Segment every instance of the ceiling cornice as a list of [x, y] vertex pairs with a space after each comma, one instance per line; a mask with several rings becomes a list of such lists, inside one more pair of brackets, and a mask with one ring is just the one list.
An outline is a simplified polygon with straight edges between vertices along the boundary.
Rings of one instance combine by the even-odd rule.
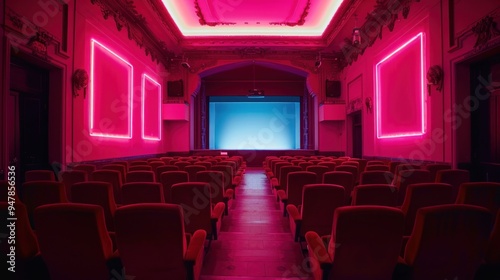
[[327, 45], [330, 45], [345, 25], [350, 17], [354, 14], [358, 7], [364, 0], [348, 0], [343, 3], [328, 26], [323, 35], [323, 39], [324, 39]]
[[147, 23], [146, 18], [137, 11], [133, 0], [90, 0], [92, 4], [99, 6], [104, 19], [107, 19], [111, 16], [114, 20], [118, 31], [121, 31], [125, 27], [127, 30], [128, 38], [135, 41], [140, 48], [144, 48], [146, 56], [150, 56], [153, 62], [162, 63], [165, 67], [169, 67], [170, 59], [174, 55], [167, 47], [165, 42], [156, 38], [153, 34]]

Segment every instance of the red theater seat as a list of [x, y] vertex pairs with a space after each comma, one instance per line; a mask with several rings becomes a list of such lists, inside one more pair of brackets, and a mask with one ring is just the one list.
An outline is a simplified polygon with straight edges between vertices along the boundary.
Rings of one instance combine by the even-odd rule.
[[86, 280], [90, 279], [101, 280], [110, 280], [112, 270], [121, 271], [117, 255], [113, 251], [113, 245], [107, 231], [103, 211], [101, 207], [94, 205], [70, 203], [46, 205], [36, 209], [35, 213], [36, 233], [38, 238], [41, 255], [47, 266], [52, 280]]
[[164, 197], [162, 185], [161, 183], [153, 182], [130, 182], [122, 185], [122, 204], [124, 205], [142, 203], [164, 203]]
[[[360, 184], [364, 185], [365, 184], [392, 184], [392, 183], [394, 179], [394, 175], [388, 171], [372, 170], [374, 171], [367, 171], [361, 172], [360, 177]], [[371, 166], [367, 166], [367, 168], [376, 166], [378, 165], [373, 165]]]
[[123, 183], [121, 175], [119, 171], [113, 170], [97, 170], [93, 172], [90, 178], [91, 181], [95, 181], [106, 182], [111, 184], [113, 188], [113, 193], [116, 204], [120, 205], [121, 203], [121, 187]]
[[368, 279], [373, 280], [392, 279], [393, 272], [397, 262], [403, 234], [404, 215], [400, 210], [392, 207], [376, 206], [346, 206], [335, 209], [330, 238], [321, 238], [316, 232], [310, 231], [306, 233], [306, 237], [311, 263], [314, 279]]
[[61, 174], [61, 180], [64, 185], [65, 185], [65, 189], [68, 201], [69, 200], [71, 200], [71, 188], [73, 184], [88, 181], [88, 177], [87, 172], [86, 172], [82, 170], [70, 170], [68, 171], [62, 171]]
[[126, 175], [126, 181], [127, 183], [138, 182], [154, 182], [156, 181], [155, 174], [153, 171], [129, 171]]
[[64, 184], [59, 182], [43, 181], [30, 181], [32, 182], [27, 182], [22, 185], [22, 191], [21, 195], [22, 201], [26, 206], [28, 215], [31, 221], [33, 221], [33, 215], [36, 208], [40, 206], [48, 204], [63, 203], [67, 202], [67, 196], [65, 190]]
[[345, 200], [344, 204], [346, 205], [350, 205], [351, 203], [351, 193], [354, 187], [354, 176], [351, 172], [343, 171], [330, 171], [332, 172], [328, 172], [323, 175], [323, 183], [326, 184], [333, 184], [342, 186], [345, 190]]
[[160, 183], [162, 184], [164, 197], [164, 201], [167, 203], [171, 203], [171, 188], [174, 184], [181, 183], [189, 182], [189, 176], [187, 172], [183, 171], [167, 171], [162, 173], [160, 179]]
[[306, 171], [297, 171], [288, 173], [287, 185], [285, 190], [277, 190], [277, 196], [283, 204], [283, 214], [285, 217], [287, 213], [286, 210], [287, 205], [291, 204], [297, 206], [301, 204], [302, 200], [302, 195], [304, 186], [311, 184], [315, 184], [317, 180], [317, 176], [315, 173]]
[[125, 165], [119, 164], [108, 164], [101, 167], [102, 170], [115, 170], [120, 172], [122, 182], [125, 182], [126, 180], [126, 175], [128, 171], [128, 170]]
[[316, 182], [314, 182], [319, 184], [322, 183], [323, 175], [325, 173], [330, 171], [328, 167], [319, 165], [311, 165], [313, 166], [308, 166], [306, 169], [306, 171], [315, 173], [317, 177]]
[[398, 195], [397, 190], [394, 185], [386, 184], [366, 184], [362, 185], [355, 186], [352, 192], [352, 205], [368, 205], [389, 206], [394, 207], [397, 205]]
[[390, 172], [390, 170], [389, 166], [385, 165], [368, 165], [365, 167], [365, 171], [386, 171]]
[[96, 170], [96, 166], [92, 164], [80, 164], [73, 167], [72, 170], [82, 170], [86, 172], [87, 172], [88, 179], [89, 178], [91, 178], [91, 174]]
[[[436, 181], [436, 176], [438, 171], [443, 170], [452, 169], [451, 165], [447, 164], [427, 164], [425, 167], [425, 169], [429, 171], [431, 173], [431, 177], [435, 179]], [[443, 183], [445, 183], [444, 181]]]
[[205, 171], [207, 170], [205, 166], [201, 165], [189, 165], [184, 168], [184, 171], [188, 172], [189, 177], [189, 181], [196, 181], [196, 176], [197, 172], [201, 171]]
[[412, 184], [423, 183], [430, 183], [434, 181], [429, 171], [416, 169], [412, 169], [410, 170], [404, 170], [399, 172], [395, 177], [395, 185], [398, 190], [398, 205], [402, 205], [405, 198], [406, 192], [407, 187]]
[[203, 250], [206, 232], [202, 230], [196, 230], [190, 238], [186, 238], [184, 226], [184, 218], [181, 206], [168, 204], [136, 204], [122, 207], [116, 212], [116, 230], [117, 243], [120, 250], [120, 256], [126, 270], [127, 275], [132, 275], [138, 279], [179, 279], [198, 280], [200, 275], [204, 254]]
[[201, 171], [196, 174], [196, 182], [202, 182], [209, 183], [211, 190], [211, 198], [213, 203], [223, 202], [225, 205], [225, 214], [228, 215], [229, 201], [233, 198], [234, 190], [230, 189], [224, 189], [224, 173], [219, 171]]
[[128, 170], [129, 172], [136, 171], [153, 171], [153, 167], [149, 165], [131, 165]]
[[444, 183], [452, 185], [453, 189], [453, 196], [454, 200], [457, 198], [459, 190], [461, 184], [465, 183], [470, 182], [470, 174], [468, 170], [452, 169], [443, 169], [436, 172], [435, 178], [436, 182], [440, 183]]
[[25, 182], [38, 181], [56, 181], [55, 175], [53, 171], [49, 170], [31, 170], [25, 172]]
[[495, 214], [500, 208], [500, 183], [488, 182], [470, 182], [468, 183], [463, 183], [460, 187], [457, 199], [455, 204], [464, 204], [475, 205], [487, 208], [491, 213]]

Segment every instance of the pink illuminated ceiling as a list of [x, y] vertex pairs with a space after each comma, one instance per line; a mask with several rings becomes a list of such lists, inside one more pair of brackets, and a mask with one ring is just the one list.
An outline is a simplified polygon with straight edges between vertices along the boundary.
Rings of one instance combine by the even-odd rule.
[[214, 0], [195, 0], [189, 1], [161, 0], [168, 12], [182, 34], [187, 37], [239, 36], [284, 36], [317, 37], [322, 36], [343, 0]]

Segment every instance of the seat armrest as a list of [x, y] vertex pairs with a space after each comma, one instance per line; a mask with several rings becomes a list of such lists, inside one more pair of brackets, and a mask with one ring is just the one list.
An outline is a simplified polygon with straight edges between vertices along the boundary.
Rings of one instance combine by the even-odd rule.
[[204, 243], [207, 235], [205, 230], [196, 230], [192, 236], [188, 245], [184, 259], [186, 263], [193, 265], [195, 265], [196, 260], [200, 253], [203, 249], [204, 247]]
[[299, 221], [301, 221], [301, 216], [299, 211], [297, 207], [297, 206], [290, 204], [286, 206], [286, 209], [289, 215], [295, 222], [296, 224]]
[[225, 206], [226, 205], [222, 202], [218, 202], [215, 206], [212, 211], [211, 217], [212, 219], [217, 221], [220, 220], [224, 212]]
[[280, 185], [279, 184], [278, 179], [274, 177], [274, 178], [271, 179], [271, 185], [273, 188], [277, 188], [275, 187]]
[[331, 267], [332, 261], [330, 256], [322, 239], [316, 232], [312, 231], [308, 231], [305, 236], [306, 241], [309, 249], [310, 256], [318, 261], [322, 269], [327, 269]]
[[391, 279], [404, 280], [409, 280], [411, 279], [412, 269], [404, 260], [402, 257], [398, 257], [398, 260], [396, 264], [395, 268], [393, 272], [393, 278]]
[[233, 199], [234, 195], [234, 190], [232, 189], [229, 189], [225, 190], [225, 192], [224, 197], [228, 199], [229, 201], [229, 199]]
[[284, 190], [278, 190], [277, 193], [278, 196], [282, 202], [287, 201], [288, 198]]

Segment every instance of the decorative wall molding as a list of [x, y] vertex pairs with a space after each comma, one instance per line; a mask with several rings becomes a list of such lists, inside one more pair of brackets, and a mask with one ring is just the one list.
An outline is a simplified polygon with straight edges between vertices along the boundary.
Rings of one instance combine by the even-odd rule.
[[288, 21], [280, 22], [271, 22], [268, 24], [273, 25], [278, 25], [283, 26], [283, 25], [292, 27], [297, 26], [301, 26], [304, 24], [309, 13], [311, 2], [312, 1], [308, 0], [304, 9], [301, 15], [297, 21], [295, 22], [286, 22]]
[[363, 101], [361, 97], [355, 99], [350, 101], [346, 108], [347, 114], [351, 114], [362, 110], [363, 106]]
[[54, 46], [55, 51], [54, 54], [62, 58], [67, 59], [69, 58], [68, 54], [63, 50], [61, 40], [43, 28], [35, 24], [26, 18], [9, 9], [7, 12], [8, 25], [6, 29], [6, 36], [13, 40], [13, 46], [17, 47], [21, 46], [26, 47], [31, 50], [32, 54], [46, 61], [50, 60], [50, 55], [48, 51], [49, 46]]
[[328, 34], [325, 38], [326, 43], [329, 45], [335, 38], [345, 25], [349, 19], [355, 12], [358, 7], [364, 0], [349, 0], [349, 2], [345, 1], [343, 5], [338, 9], [343, 9], [336, 12], [341, 16], [339, 17], [334, 16], [334, 18], [330, 24], [325, 31], [324, 34]]
[[92, 4], [97, 5], [101, 10], [102, 15], [104, 19], [108, 19], [111, 16], [114, 20], [118, 31], [120, 31], [124, 28], [126, 28], [129, 40], [134, 40], [139, 47], [144, 49], [146, 56], [150, 56], [153, 62], [162, 63], [167, 69], [170, 62], [170, 58], [173, 57], [173, 53], [167, 49], [165, 42], [157, 39], [147, 24], [145, 17], [138, 12], [134, 4], [134, 0], [126, 0], [122, 1], [118, 0], [90, 0]]
[[204, 26], [205, 25], [213, 27], [215, 26], [224, 25], [234, 25], [237, 23], [231, 22], [207, 22], [201, 9], [199, 5], [198, 0], [194, 0], [194, 3], [196, 11], [196, 15], [198, 16], [200, 25]]

